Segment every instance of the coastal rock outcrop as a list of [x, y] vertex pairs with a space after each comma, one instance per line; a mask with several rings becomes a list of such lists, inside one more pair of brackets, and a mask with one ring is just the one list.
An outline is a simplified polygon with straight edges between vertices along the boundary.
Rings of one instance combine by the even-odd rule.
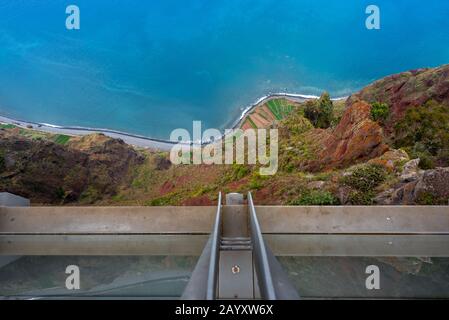
[[422, 105], [428, 101], [433, 100], [442, 105], [449, 106], [449, 65], [445, 65], [437, 68], [425, 69], [419, 69], [392, 75], [377, 81], [361, 90], [361, 91], [351, 96], [347, 101], [347, 105], [351, 106], [357, 101], [367, 101], [368, 103], [381, 102], [389, 105], [391, 116], [386, 123], [387, 131], [400, 119], [401, 119], [409, 108]]
[[369, 160], [380, 156], [390, 149], [384, 141], [382, 128], [370, 118], [370, 105], [362, 101], [358, 101], [348, 107], [345, 111], [342, 118], [337, 127], [327, 134], [323, 140], [321, 149], [316, 156], [318, 160], [312, 161], [308, 164], [308, 169], [312, 171], [317, 171], [323, 169], [337, 168], [351, 165], [355, 163]]
[[172, 164], [170, 160], [167, 157], [161, 156], [160, 155], [156, 157], [154, 161], [155, 161], [156, 170], [162, 171], [167, 170], [170, 168]]
[[400, 184], [394, 188], [387, 191], [377, 196], [374, 203], [386, 205], [415, 205], [419, 204], [424, 205], [434, 205], [436, 204], [447, 205], [449, 200], [449, 167], [444, 168], [438, 168], [425, 171], [420, 177], [413, 181]]
[[401, 182], [410, 182], [416, 180], [424, 171], [419, 169], [419, 168], [420, 158], [411, 160], [404, 164], [403, 170], [400, 176], [400, 178]]
[[368, 163], [372, 164], [376, 164], [383, 165], [383, 166], [391, 171], [393, 171], [398, 163], [401, 163], [405, 161], [409, 161], [410, 160], [409, 156], [404, 150], [398, 149], [390, 149], [382, 155], [380, 157], [369, 160]]

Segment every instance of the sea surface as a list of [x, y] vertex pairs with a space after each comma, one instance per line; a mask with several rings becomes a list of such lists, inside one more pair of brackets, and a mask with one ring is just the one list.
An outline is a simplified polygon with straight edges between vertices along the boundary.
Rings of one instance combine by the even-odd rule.
[[[445, 0], [153, 0], [137, 0], [0, 0], [0, 114], [18, 119], [53, 124], [106, 128], [166, 139], [174, 128], [192, 129], [192, 120], [202, 120], [204, 128], [225, 128], [237, 118], [245, 107], [270, 92], [286, 92], [317, 95], [326, 90], [334, 97], [345, 96], [384, 76], [406, 70], [449, 63], [449, 1]], [[81, 13], [81, 30], [66, 30], [66, 7], [69, 3], [79, 6]], [[377, 4], [381, 11], [381, 30], [367, 30], [365, 8], [371, 4]]]

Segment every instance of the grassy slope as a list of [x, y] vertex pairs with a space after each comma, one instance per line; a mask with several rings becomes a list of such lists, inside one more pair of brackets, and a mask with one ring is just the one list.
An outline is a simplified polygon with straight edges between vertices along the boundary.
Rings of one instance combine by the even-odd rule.
[[[271, 117], [277, 120], [272, 125], [278, 126], [281, 132], [280, 143], [280, 170], [275, 176], [265, 177], [259, 175], [259, 168], [255, 166], [237, 165], [191, 165], [171, 166], [167, 169], [158, 167], [158, 161], [168, 158], [168, 153], [153, 152], [148, 150], [138, 150], [145, 158], [143, 165], [134, 165], [129, 172], [130, 178], [123, 180], [132, 182], [118, 186], [117, 194], [105, 196], [101, 199], [89, 197], [83, 197], [78, 204], [114, 205], [212, 205], [216, 201], [218, 192], [246, 192], [253, 191], [256, 200], [263, 204], [287, 204], [299, 201], [305, 196], [310, 201], [318, 203], [333, 199], [329, 204], [338, 203], [334, 195], [338, 183], [332, 182], [339, 180], [342, 175], [340, 171], [311, 174], [295, 170], [296, 162], [313, 157], [313, 141], [307, 141], [307, 131], [313, 127], [303, 117], [302, 105], [297, 102], [294, 106], [283, 99], [272, 100], [262, 107], [255, 110], [252, 115], [259, 114], [266, 118]], [[11, 126], [2, 126], [2, 128], [33, 140], [47, 140], [65, 146], [72, 138], [67, 136], [50, 134]], [[341, 117], [344, 107], [344, 102], [338, 102], [334, 109], [336, 119]], [[314, 181], [324, 181], [326, 186], [312, 192]], [[255, 121], [248, 117], [251, 126], [256, 127]], [[82, 148], [80, 144], [72, 144], [71, 147]], [[294, 149], [289, 148], [290, 143], [296, 145]], [[298, 124], [303, 122], [303, 128], [298, 128]], [[267, 110], [272, 111], [271, 115], [267, 115]]]
[[[147, 153], [147, 159], [145, 165], [135, 168], [133, 183], [129, 186], [124, 186], [116, 197], [111, 200], [107, 200], [102, 204], [129, 205], [198, 205], [213, 204], [216, 200], [218, 192], [238, 192], [245, 193], [252, 190], [257, 202], [263, 204], [339, 204], [336, 195], [339, 187], [345, 184], [342, 181], [345, 172], [360, 167], [360, 165], [344, 170], [336, 170], [312, 174], [298, 170], [297, 163], [314, 157], [314, 141], [307, 138], [308, 134], [313, 127], [303, 116], [303, 104], [290, 105], [283, 100], [273, 100], [254, 111], [266, 117], [266, 107], [273, 111], [272, 116], [283, 118], [273, 124], [280, 129], [280, 168], [276, 175], [267, 177], [259, 175], [259, 170], [258, 166], [234, 165], [210, 166], [203, 165], [199, 166], [191, 165], [178, 166], [162, 171], [156, 169], [154, 162], [156, 157], [169, 155]], [[371, 188], [377, 192], [382, 191], [395, 181], [394, 172], [386, 172], [384, 181]], [[345, 108], [345, 101], [339, 101], [334, 104], [334, 125], [338, 124]], [[369, 204], [371, 198], [353, 200]], [[354, 197], [358, 195], [358, 191], [353, 189]], [[401, 169], [401, 164], [397, 162], [397, 170]], [[254, 119], [251, 126], [255, 126]]]

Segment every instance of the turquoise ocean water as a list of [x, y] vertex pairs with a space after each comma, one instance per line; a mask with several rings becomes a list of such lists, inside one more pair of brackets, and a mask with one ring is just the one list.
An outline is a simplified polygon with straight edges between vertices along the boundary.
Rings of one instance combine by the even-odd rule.
[[[0, 114], [19, 119], [56, 124], [107, 128], [166, 139], [173, 128], [191, 128], [193, 120], [202, 120], [205, 127], [224, 128], [236, 119], [247, 105], [266, 94], [281, 91], [318, 95], [325, 89], [334, 97], [347, 95], [380, 77], [405, 70], [449, 63], [449, 0], [213, 0], [108, 0], [0, 0]], [[77, 4], [81, 11], [81, 28], [78, 32], [65, 29], [65, 9], [68, 4]], [[381, 30], [375, 31], [365, 29], [365, 8], [371, 3], [381, 8]]]

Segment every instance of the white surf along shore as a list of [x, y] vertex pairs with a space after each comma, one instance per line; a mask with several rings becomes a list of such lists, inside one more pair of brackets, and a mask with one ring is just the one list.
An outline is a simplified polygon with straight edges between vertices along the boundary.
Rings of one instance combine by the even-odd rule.
[[[16, 126], [54, 134], [62, 134], [72, 136], [80, 136], [95, 133], [101, 133], [113, 138], [122, 139], [125, 143], [142, 148], [149, 148], [164, 151], [168, 151], [179, 142], [162, 139], [153, 138], [135, 134], [109, 129], [74, 126], [61, 126], [52, 124], [42, 123], [13, 119], [8, 117], [0, 116], [0, 123], [7, 124], [11, 124]], [[318, 96], [298, 94], [286, 93], [280, 92], [267, 95], [260, 98], [246, 108], [244, 110], [238, 119], [236, 119], [230, 129], [234, 129], [238, 127], [242, 121], [253, 109], [258, 107], [273, 99], [282, 98], [296, 102], [303, 102], [307, 100], [320, 98]], [[347, 99], [347, 97], [333, 98], [334, 101]], [[196, 142], [190, 142], [190, 144], [198, 145], [202, 142], [198, 141]], [[202, 144], [209, 143], [203, 141]]]

